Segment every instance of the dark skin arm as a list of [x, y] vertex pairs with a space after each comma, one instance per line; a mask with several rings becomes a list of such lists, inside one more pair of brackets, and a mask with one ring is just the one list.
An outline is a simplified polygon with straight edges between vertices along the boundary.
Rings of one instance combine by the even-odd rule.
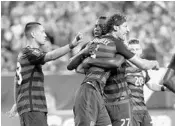
[[98, 59], [91, 58], [89, 57], [84, 60], [77, 68], [76, 71], [79, 73], [84, 73], [84, 70], [82, 69], [87, 69], [91, 66], [101, 67], [107, 69], [114, 69], [119, 67], [121, 72], [121, 69], [126, 72], [134, 73], [135, 72], [139, 72], [142, 70], [136, 67], [132, 67], [122, 68], [120, 67], [122, 63], [123, 64], [126, 60], [120, 55], [116, 55], [116, 57], [114, 58], [96, 58]]
[[83, 60], [89, 56], [90, 56], [90, 52], [92, 52], [95, 48], [95, 46], [91, 45], [91, 43], [87, 44], [86, 44], [84, 48], [74, 56], [71, 58], [69, 63], [67, 67], [68, 70], [73, 70], [77, 68], [79, 64], [80, 65], [81, 64]]
[[98, 58], [94, 59], [96, 58], [91, 58], [89, 57], [84, 60], [83, 63], [86, 67], [86, 65], [91, 65], [99, 67], [107, 68], [108, 69], [115, 68], [121, 66], [121, 64], [125, 61], [124, 57], [120, 55], [116, 55], [116, 57], [114, 58]]
[[76, 72], [79, 73], [84, 74], [86, 70], [89, 70], [87, 69], [91, 66], [101, 67], [107, 69], [116, 68], [120, 66], [121, 66], [121, 64], [125, 61], [124, 57], [120, 55], [116, 55], [116, 57], [114, 58], [99, 58], [95, 59], [90, 57], [86, 58], [76, 69]]

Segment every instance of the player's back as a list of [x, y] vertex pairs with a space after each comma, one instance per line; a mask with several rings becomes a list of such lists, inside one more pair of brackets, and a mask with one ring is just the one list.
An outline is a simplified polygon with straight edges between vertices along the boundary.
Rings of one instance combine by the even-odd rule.
[[46, 102], [44, 91], [44, 76], [43, 74], [41, 65], [42, 65], [44, 53], [40, 50], [36, 48], [26, 47], [19, 53], [17, 61], [16, 76], [15, 80], [16, 88], [16, 95], [17, 109], [19, 114], [21, 114], [28, 111], [42, 111], [46, 112], [47, 111]]

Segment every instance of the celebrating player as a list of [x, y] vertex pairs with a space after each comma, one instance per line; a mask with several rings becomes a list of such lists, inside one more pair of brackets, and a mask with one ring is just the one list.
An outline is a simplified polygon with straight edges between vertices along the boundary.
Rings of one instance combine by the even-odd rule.
[[[126, 20], [122, 15], [117, 14], [112, 16], [111, 17], [108, 21], [107, 25], [108, 31], [109, 32], [108, 35], [104, 36], [97, 41], [97, 43], [102, 43], [104, 44], [99, 44], [93, 53], [96, 58], [97, 59], [101, 61], [99, 64], [95, 64], [95, 66], [98, 66], [104, 63], [108, 58], [113, 58], [114, 59], [115, 54], [118, 53], [122, 55], [126, 58], [133, 62], [143, 69], [147, 69], [156, 68], [158, 67], [158, 63], [155, 61], [150, 61], [144, 60], [136, 56], [130, 51], [127, 49], [123, 42], [123, 40], [125, 36], [128, 31]], [[96, 71], [92, 72], [95, 69], [90, 69], [94, 67], [89, 67], [91, 68], [86, 71], [86, 76], [84, 80], [85, 84], [89, 84], [95, 87], [95, 89], [99, 90], [102, 95], [103, 95], [103, 88], [105, 85], [106, 79], [109, 77], [110, 73], [110, 72], [105, 70], [105, 72], [103, 71], [99, 71], [97, 68]], [[94, 65], [94, 61], [96, 63], [97, 60], [93, 61], [95, 60], [92, 58], [88, 58], [88, 61], [86, 58], [85, 63], [83, 60], [83, 65], [86, 66], [86, 64], [90, 65]], [[116, 67], [120, 66], [118, 62], [111, 67]], [[85, 101], [83, 97], [81, 95], [77, 96], [82, 98], [80, 101]], [[76, 108], [79, 108], [83, 106], [84, 105], [79, 104], [79, 101], [78, 103], [76, 103], [80, 106]], [[98, 75], [104, 75], [102, 76], [106, 78], [100, 78], [102, 77]], [[108, 68], [112, 68], [110, 67], [112, 66], [107, 65]], [[79, 69], [83, 67], [80, 64], [81, 67], [78, 67]], [[95, 83], [93, 82], [99, 82], [97, 83], [93, 84]], [[100, 67], [104, 67], [103, 65]], [[144, 62], [145, 64], [141, 63]]]
[[[74, 114], [75, 126], [110, 126], [111, 122], [108, 114], [104, 104], [103, 99], [101, 96], [101, 88], [99, 84], [103, 84], [103, 83], [107, 77], [108, 79], [108, 74], [105, 75], [106, 72], [102, 69], [98, 67], [92, 67], [86, 75], [86, 76], [81, 86], [76, 93], [74, 106], [73, 111], [74, 109]], [[99, 40], [101, 36], [104, 32], [104, 26], [106, 19], [105, 17], [100, 17], [97, 21], [94, 30], [94, 34], [95, 38], [83, 49], [76, 55], [73, 57], [70, 63], [67, 68], [71, 70], [75, 68], [81, 63], [83, 59], [89, 55], [89, 52], [93, 51], [93, 48], [97, 46], [93, 43]]]
[[74, 48], [76, 46], [79, 44], [79, 39], [81, 39], [81, 34], [78, 34], [75, 38], [70, 44], [65, 46], [46, 53], [41, 50], [41, 48], [45, 43], [46, 39], [46, 35], [44, 27], [39, 23], [37, 22], [31, 22], [26, 24], [25, 29], [25, 36], [27, 40], [27, 46], [24, 48], [22, 50], [19, 54], [17, 60], [17, 64], [14, 89], [15, 103], [12, 108], [9, 112], [10, 116], [14, 116], [17, 112], [19, 114], [21, 126], [47, 126], [47, 111], [46, 100], [44, 90], [44, 77], [41, 65], [44, 65], [46, 62], [57, 59], [64, 55]]

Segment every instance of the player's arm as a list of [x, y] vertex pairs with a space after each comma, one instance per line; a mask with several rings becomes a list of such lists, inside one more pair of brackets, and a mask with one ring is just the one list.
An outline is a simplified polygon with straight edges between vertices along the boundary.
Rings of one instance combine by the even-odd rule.
[[82, 37], [81, 38], [81, 34], [78, 34], [71, 43], [67, 45], [62, 47], [49, 52], [45, 54], [44, 61], [45, 62], [46, 62], [57, 59], [68, 53], [70, 51], [76, 46], [78, 45], [80, 41], [79, 41]]
[[16, 99], [17, 94], [16, 85], [16, 77], [15, 75], [14, 84], [14, 103], [10, 111], [7, 112], [7, 113], [9, 117], [13, 117], [17, 114], [17, 110]]
[[116, 55], [116, 57], [114, 58], [93, 58], [89, 57], [83, 61], [83, 65], [91, 65], [99, 67], [108, 68], [108, 69], [113, 68], [115, 68], [121, 66], [121, 64], [125, 61], [124, 57], [120, 55]]
[[86, 57], [88, 56], [88, 52], [87, 48], [83, 47], [78, 53], [71, 58], [70, 57], [69, 63], [67, 67], [68, 70], [73, 70], [77, 68], [78, 66], [79, 65], [80, 65], [85, 58]]
[[168, 68], [163, 79], [163, 85], [167, 87], [168, 89], [174, 93], [175, 93], [175, 54], [174, 54], [169, 65], [168, 64]]
[[143, 59], [139, 57], [133, 53], [126, 47], [122, 41], [117, 41], [116, 44], [116, 48], [117, 52], [123, 56], [128, 60], [138, 67], [139, 68], [145, 70], [151, 69], [155, 69], [159, 68], [159, 65], [157, 61], [151, 61], [144, 59]]
[[168, 91], [166, 87], [165, 86], [158, 83], [154, 83], [150, 81], [149, 80], [146, 84], [148, 88], [154, 91]]
[[149, 77], [149, 80], [146, 84], [148, 88], [154, 91], [169, 91], [163, 84], [163, 76], [164, 76], [167, 69], [168, 68], [161, 68], [158, 70], [150, 70], [146, 71], [149, 73], [147, 73]]
[[79, 66], [78, 64], [78, 66], [75, 70], [77, 73], [84, 74], [86, 73], [86, 69], [84, 67], [82, 62]]

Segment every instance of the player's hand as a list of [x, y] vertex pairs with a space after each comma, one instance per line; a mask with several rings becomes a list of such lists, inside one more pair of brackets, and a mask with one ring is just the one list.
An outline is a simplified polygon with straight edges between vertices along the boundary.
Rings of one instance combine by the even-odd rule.
[[10, 118], [14, 117], [18, 115], [17, 111], [16, 104], [14, 104], [11, 109], [11, 110], [6, 113]]
[[159, 70], [159, 66], [160, 67], [158, 62], [156, 61], [151, 61], [154, 65], [155, 66], [151, 69], [155, 70]]
[[97, 46], [98, 45], [94, 44], [90, 43], [92, 44], [87, 44], [85, 48], [82, 50], [84, 52], [82, 53], [88, 56], [92, 55], [95, 50]]
[[85, 49], [87, 50], [88, 54], [92, 55], [92, 53], [93, 55], [97, 47], [97, 44], [90, 43], [92, 44], [88, 44]]
[[82, 41], [79, 41], [83, 38], [83, 34], [79, 32], [75, 37], [71, 44], [75, 47], [76, 46]]

